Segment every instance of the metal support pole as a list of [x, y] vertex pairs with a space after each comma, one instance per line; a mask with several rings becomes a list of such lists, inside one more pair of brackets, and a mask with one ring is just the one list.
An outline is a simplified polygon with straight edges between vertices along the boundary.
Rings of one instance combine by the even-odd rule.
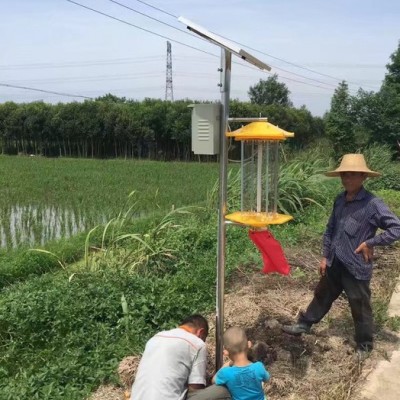
[[230, 85], [231, 79], [231, 65], [232, 53], [222, 48], [221, 51], [221, 105], [220, 154], [219, 187], [219, 212], [218, 216], [217, 271], [216, 306], [216, 366], [217, 370], [223, 366], [223, 343], [224, 321], [224, 303], [225, 281], [225, 261], [226, 229], [225, 219], [226, 211], [227, 187], [227, 142], [226, 135], [229, 112]]
[[261, 141], [257, 146], [257, 174], [256, 172], [257, 187], [256, 191], [257, 195], [256, 209], [257, 213], [261, 212], [262, 187], [262, 167], [263, 155], [262, 151], [263, 149], [263, 145]]

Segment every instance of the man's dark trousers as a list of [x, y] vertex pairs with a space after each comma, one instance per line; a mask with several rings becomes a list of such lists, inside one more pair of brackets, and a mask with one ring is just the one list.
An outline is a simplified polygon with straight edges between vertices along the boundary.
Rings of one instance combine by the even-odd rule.
[[305, 312], [300, 314], [299, 322], [310, 326], [320, 321], [330, 309], [332, 304], [344, 290], [347, 296], [350, 306], [355, 328], [355, 340], [359, 349], [371, 350], [373, 346], [373, 318], [370, 300], [371, 294], [370, 287], [370, 281], [358, 280], [348, 272], [347, 268], [335, 257], [331, 266], [326, 268], [326, 274], [320, 280], [315, 290], [314, 297], [312, 301]]

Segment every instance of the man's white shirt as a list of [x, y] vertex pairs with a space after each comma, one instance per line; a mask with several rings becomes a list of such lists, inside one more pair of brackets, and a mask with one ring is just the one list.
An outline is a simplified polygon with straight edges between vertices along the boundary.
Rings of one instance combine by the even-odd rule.
[[147, 343], [141, 360], [132, 389], [131, 400], [182, 400], [185, 398], [188, 384], [197, 384], [206, 385], [206, 376], [207, 354], [205, 343], [195, 335], [180, 328], [176, 328], [171, 330], [161, 332], [152, 337]]

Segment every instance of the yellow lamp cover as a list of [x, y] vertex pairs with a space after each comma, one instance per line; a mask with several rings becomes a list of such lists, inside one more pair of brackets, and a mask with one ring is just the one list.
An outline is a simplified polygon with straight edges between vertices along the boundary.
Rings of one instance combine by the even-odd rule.
[[276, 213], [257, 212], [247, 211], [238, 211], [225, 216], [226, 219], [236, 223], [257, 228], [261, 228], [265, 227], [269, 225], [276, 225], [285, 223], [293, 219], [293, 217], [289, 215]]
[[228, 137], [232, 137], [239, 141], [242, 140], [273, 140], [282, 141], [288, 138], [294, 137], [294, 133], [286, 131], [268, 122], [262, 121], [257, 121], [251, 123], [236, 130], [232, 132], [227, 132], [226, 135]]

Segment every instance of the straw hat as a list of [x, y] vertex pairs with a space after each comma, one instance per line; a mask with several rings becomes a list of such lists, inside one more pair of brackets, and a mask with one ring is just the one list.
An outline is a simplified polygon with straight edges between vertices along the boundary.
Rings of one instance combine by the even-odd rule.
[[345, 154], [342, 159], [339, 167], [333, 171], [326, 172], [325, 175], [331, 177], [335, 177], [340, 176], [340, 173], [345, 172], [360, 172], [364, 173], [369, 177], [376, 177], [381, 175], [380, 173], [373, 171], [368, 168], [365, 160], [363, 154]]

